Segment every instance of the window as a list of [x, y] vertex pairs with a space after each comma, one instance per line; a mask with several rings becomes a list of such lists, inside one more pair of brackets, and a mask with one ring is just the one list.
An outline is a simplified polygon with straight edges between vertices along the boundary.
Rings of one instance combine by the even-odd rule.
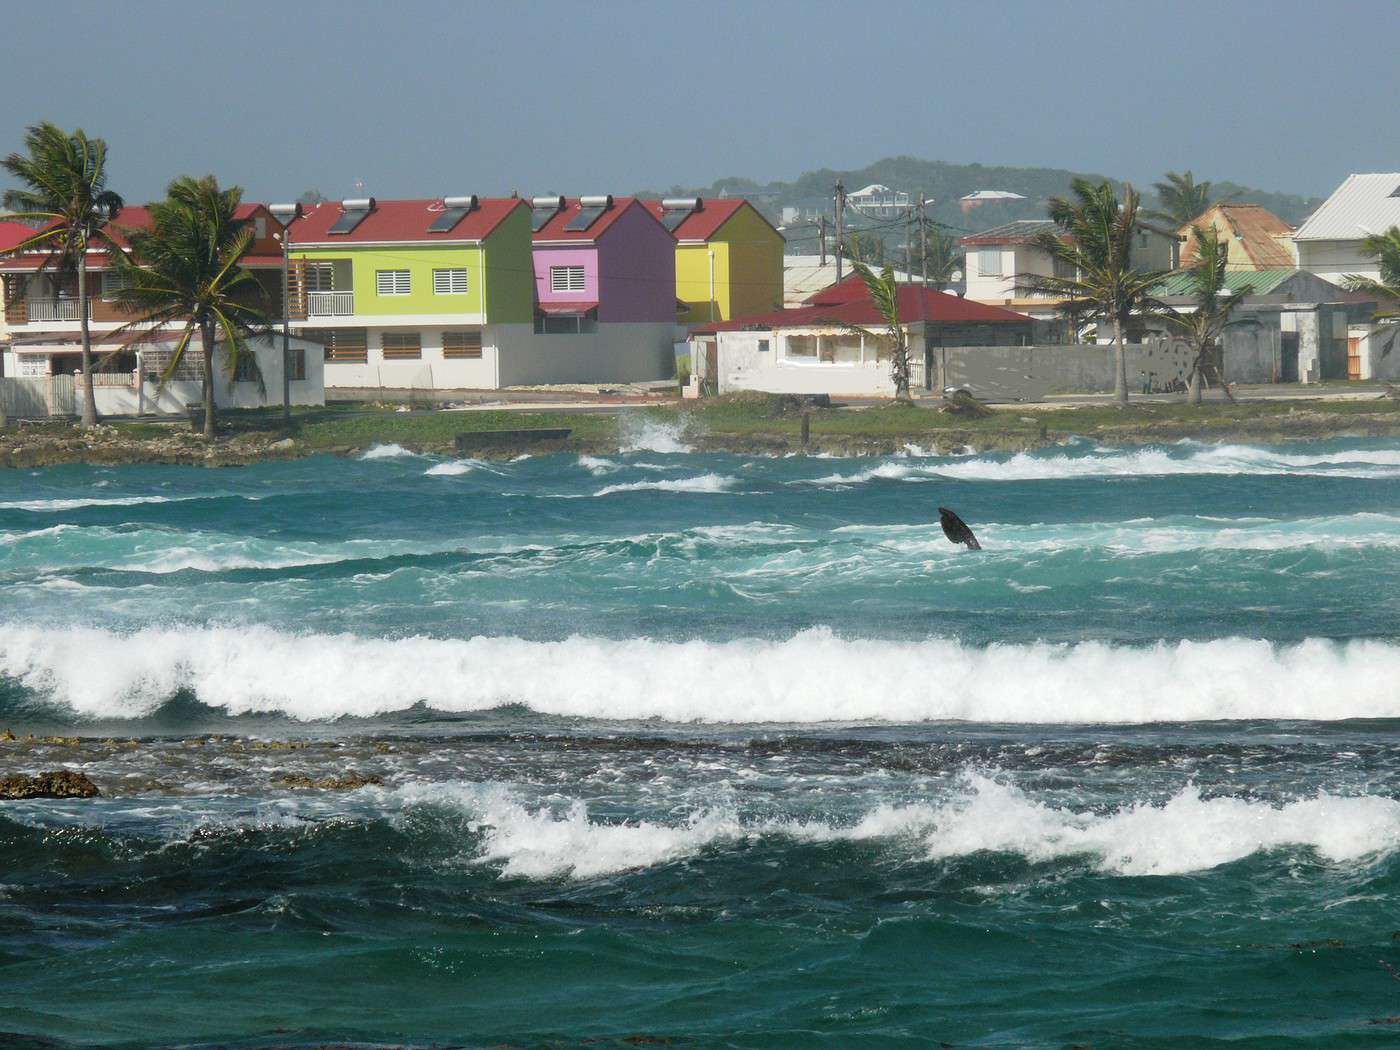
[[433, 274], [433, 290], [435, 295], [466, 295], [468, 290], [467, 269], [434, 269]]
[[305, 350], [297, 348], [288, 349], [288, 359], [287, 364], [289, 381], [302, 381], [306, 379], [305, 358]]
[[550, 270], [551, 290], [555, 292], [582, 292], [585, 286], [584, 281], [584, 268], [580, 266], [552, 266]]
[[308, 262], [304, 264], [303, 276], [306, 292], [328, 292], [333, 290], [333, 264], [329, 262]]
[[408, 270], [378, 270], [376, 274], [376, 288], [378, 296], [406, 296], [410, 294], [410, 276]]
[[1055, 256], [1052, 262], [1052, 272], [1055, 277], [1071, 279], [1076, 277], [1076, 269], [1075, 265], [1072, 261]]
[[794, 359], [815, 361], [817, 354], [817, 336], [788, 335], [785, 342], [785, 357]]
[[382, 352], [384, 360], [394, 360], [417, 359], [421, 358], [421, 345], [420, 332], [384, 332], [382, 338]]
[[821, 362], [831, 364], [850, 365], [859, 364], [861, 360], [861, 348], [862, 336], [853, 334], [827, 335], [821, 337], [819, 358]]
[[259, 377], [260, 371], [253, 353], [245, 351], [239, 354], [235, 360], [234, 381], [242, 383], [255, 382]]
[[566, 315], [536, 315], [534, 328], [535, 334], [582, 334], [596, 331], [596, 320], [580, 315], [570, 314]]
[[264, 239], [267, 235], [267, 225], [265, 217], [257, 216], [254, 221], [255, 239]]
[[770, 340], [766, 339], [757, 340], [757, 352], [768, 352], [770, 349]]
[[325, 349], [325, 360], [330, 363], [365, 363], [367, 359], [367, 342], [365, 329], [310, 329], [302, 332], [303, 337], [321, 343]]
[[1000, 248], [982, 248], [977, 253], [978, 276], [1002, 277], [1002, 252]]
[[480, 359], [482, 355], [482, 335], [480, 331], [447, 331], [442, 334], [442, 347], [444, 359]]
[[102, 279], [102, 298], [107, 299], [112, 299], [118, 291], [131, 288], [131, 281], [129, 276], [108, 272], [104, 272]]

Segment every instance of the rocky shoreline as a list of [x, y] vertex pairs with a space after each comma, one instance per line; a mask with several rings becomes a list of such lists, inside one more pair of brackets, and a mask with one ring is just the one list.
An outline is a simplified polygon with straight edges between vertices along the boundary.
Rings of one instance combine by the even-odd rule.
[[[1338, 413], [1298, 406], [1253, 418], [1176, 417], [1074, 426], [1072, 413], [1038, 411], [1032, 416], [1007, 411], [978, 425], [920, 426], [928, 417], [913, 418], [908, 429], [865, 434], [850, 432], [824, 433], [815, 425], [806, 446], [799, 434], [779, 428], [731, 433], [689, 428], [684, 442], [696, 452], [724, 452], [747, 455], [784, 455], [803, 452], [845, 456], [878, 456], [898, 453], [913, 445], [933, 453], [1027, 451], [1060, 444], [1072, 437], [1086, 437], [1109, 446], [1135, 446], [1189, 439], [1216, 442], [1278, 443], [1339, 438], [1384, 438], [1400, 436], [1400, 414], [1392, 409]], [[88, 431], [53, 425], [0, 433], [0, 467], [28, 469], [64, 464], [129, 465], [158, 464], [221, 467], [300, 459], [317, 454], [356, 456], [376, 444], [324, 444], [275, 433], [239, 433], [206, 441], [201, 434], [179, 427], [158, 435], [132, 435], [119, 426], [102, 425]], [[574, 436], [558, 441], [501, 441], [471, 453], [476, 458], [504, 460], [526, 453], [611, 455], [623, 452], [624, 442], [618, 436]], [[453, 443], [439, 439], [419, 441], [391, 434], [382, 443], [394, 442], [417, 454], [454, 455]]]

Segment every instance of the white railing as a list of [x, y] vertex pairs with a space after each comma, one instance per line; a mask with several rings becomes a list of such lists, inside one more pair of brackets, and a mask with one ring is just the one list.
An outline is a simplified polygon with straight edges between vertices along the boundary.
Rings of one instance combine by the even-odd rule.
[[354, 304], [353, 291], [313, 291], [308, 293], [308, 315], [313, 316], [347, 316], [354, 314]]
[[27, 321], [77, 321], [81, 319], [80, 301], [76, 299], [29, 299], [27, 303]]

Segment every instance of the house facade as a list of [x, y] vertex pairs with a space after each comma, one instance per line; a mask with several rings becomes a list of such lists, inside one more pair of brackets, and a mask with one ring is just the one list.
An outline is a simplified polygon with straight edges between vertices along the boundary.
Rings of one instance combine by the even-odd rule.
[[534, 313], [529, 237], [529, 208], [520, 199], [467, 197], [382, 201], [371, 198], [323, 203], [306, 211], [290, 228], [289, 304], [295, 330], [326, 347], [326, 386], [336, 390], [405, 389], [490, 389], [503, 385], [502, 368], [505, 351], [514, 339], [521, 353], [528, 353]]
[[[1073, 267], [1044, 249], [1039, 243], [1040, 236], [1049, 232], [1068, 244], [1072, 239], [1050, 219], [1029, 219], [1010, 222], [960, 239], [966, 253], [965, 277], [967, 299], [1023, 312], [1042, 320], [1056, 319], [1059, 300], [1055, 297], [1032, 293], [1020, 287], [1019, 278], [1025, 275], [1074, 277]], [[1141, 269], [1174, 269], [1181, 263], [1180, 243], [1176, 232], [1140, 223], [1136, 231], [1131, 256], [1133, 263]]]
[[701, 198], [674, 198], [644, 202], [647, 208], [675, 238], [676, 297], [679, 323], [686, 326], [719, 321], [778, 308], [783, 304], [785, 239], [746, 199], [732, 198], [708, 201]]
[[506, 371], [515, 383], [621, 382], [665, 379], [674, 375], [674, 337], [677, 313], [676, 288], [676, 243], [670, 232], [639, 199], [604, 195], [573, 198], [554, 196], [532, 198], [528, 225], [532, 238], [532, 271], [535, 305], [534, 332], [536, 353]]
[[[883, 321], [861, 279], [853, 276], [813, 296], [800, 308], [775, 311], [697, 327], [690, 338], [692, 368], [709, 389], [720, 394], [749, 389], [777, 393], [892, 396], [894, 391], [890, 375], [891, 342]], [[911, 349], [911, 385], [918, 389], [937, 389], [942, 366], [938, 348], [953, 346], [1016, 346], [1031, 343], [1034, 323], [1030, 317], [910, 283], [898, 288], [899, 317]]]
[[1218, 202], [1202, 214], [1176, 231], [1182, 242], [1181, 255], [1182, 265], [1190, 267], [1195, 257], [1194, 227], [1216, 230], [1221, 245], [1225, 246], [1228, 271], [1275, 271], [1292, 269], [1295, 265], [1292, 237], [1294, 228], [1260, 205], [1226, 202]]
[[1351, 174], [1293, 234], [1298, 266], [1336, 284], [1342, 284], [1347, 276], [1355, 275], [1379, 279], [1379, 261], [1376, 255], [1365, 250], [1363, 242], [1370, 236], [1381, 234], [1392, 227], [1400, 226], [1400, 172]]
[[[65, 415], [73, 376], [81, 370], [81, 306], [75, 273], [59, 273], [48, 250], [23, 252], [0, 259], [0, 279], [8, 341], [3, 356], [3, 375], [43, 390], [50, 413]], [[89, 295], [87, 309], [91, 346], [95, 358], [94, 388], [100, 414], [182, 411], [184, 403], [201, 399], [202, 351], [197, 345], [187, 349], [179, 369], [157, 398], [161, 377], [183, 324], [176, 322], [137, 342], [116, 333], [133, 318], [113, 301], [121, 283], [112, 272], [108, 251], [90, 248], [86, 260]], [[216, 403], [225, 407], [251, 407], [280, 403], [282, 384], [281, 339], [269, 337], [252, 342], [252, 353], [230, 378], [217, 369]], [[235, 217], [251, 226], [255, 238], [241, 264], [260, 286], [260, 304], [272, 318], [281, 313], [282, 226], [261, 203], [242, 204]], [[289, 347], [290, 393], [293, 404], [323, 404], [320, 345], [296, 341]], [[119, 247], [127, 249], [127, 232], [150, 226], [152, 219], [146, 207], [124, 207], [107, 231]]]

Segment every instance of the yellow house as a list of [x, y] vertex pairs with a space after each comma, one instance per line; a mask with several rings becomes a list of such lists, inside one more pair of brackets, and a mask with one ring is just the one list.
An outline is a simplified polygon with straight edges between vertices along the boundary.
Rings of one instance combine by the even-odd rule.
[[644, 202], [676, 238], [676, 293], [679, 324], [692, 325], [717, 322], [782, 308], [783, 278], [784, 237], [747, 201], [741, 198], [706, 200], [698, 198], [673, 198]]

